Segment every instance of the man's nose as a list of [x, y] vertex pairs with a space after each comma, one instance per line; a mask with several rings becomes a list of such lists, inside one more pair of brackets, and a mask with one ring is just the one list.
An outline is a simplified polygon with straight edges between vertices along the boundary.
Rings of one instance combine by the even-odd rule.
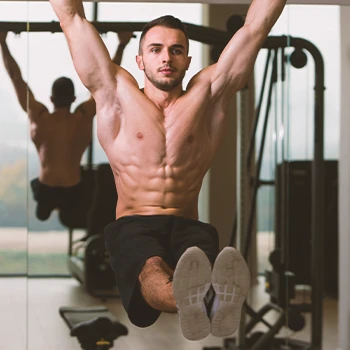
[[170, 63], [171, 61], [171, 56], [169, 51], [168, 50], [164, 50], [162, 58], [163, 63]]

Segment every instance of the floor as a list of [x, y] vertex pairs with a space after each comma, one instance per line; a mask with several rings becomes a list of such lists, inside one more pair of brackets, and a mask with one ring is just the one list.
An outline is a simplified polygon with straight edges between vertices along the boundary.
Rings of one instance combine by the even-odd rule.
[[[97, 306], [106, 305], [129, 330], [128, 336], [119, 338], [115, 343], [113, 349], [134, 350], [201, 350], [206, 346], [222, 346], [224, 340], [209, 336], [203, 341], [195, 342], [187, 341], [182, 335], [178, 324], [177, 315], [162, 314], [159, 320], [153, 326], [146, 329], [140, 329], [130, 324], [119, 299], [112, 299], [105, 303], [88, 295], [75, 279], [48, 279], [0, 278], [0, 350], [70, 350], [81, 349], [76, 339], [69, 336], [69, 331], [58, 313], [59, 306]], [[325, 298], [324, 303], [324, 341], [323, 350], [335, 350], [337, 346], [337, 300]], [[252, 305], [257, 308], [268, 301], [268, 295], [263, 291], [264, 285], [264, 280], [260, 279], [258, 284], [252, 288], [249, 298]], [[296, 334], [284, 331], [284, 335], [308, 341], [310, 337], [310, 322], [308, 321], [304, 330]], [[271, 314], [266, 318], [272, 320], [275, 316]]]

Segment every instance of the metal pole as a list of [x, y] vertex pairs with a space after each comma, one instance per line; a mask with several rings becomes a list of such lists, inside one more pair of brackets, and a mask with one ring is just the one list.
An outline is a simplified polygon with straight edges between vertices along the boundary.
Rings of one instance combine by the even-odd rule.
[[251, 165], [251, 161], [254, 149], [256, 133], [260, 115], [265, 89], [267, 78], [268, 70], [270, 63], [271, 51], [269, 48], [266, 60], [265, 68], [264, 72], [262, 85], [260, 95], [259, 102], [255, 113], [253, 125], [253, 129], [251, 133], [249, 146], [247, 154], [247, 159], [246, 163], [247, 169], [249, 172]]
[[[245, 213], [246, 209], [247, 189], [247, 179], [245, 165], [246, 143], [245, 134], [246, 136], [247, 106], [247, 98], [248, 90], [246, 86], [238, 95], [238, 99], [237, 104], [238, 108], [237, 129], [237, 206], [237, 231], [238, 233], [236, 242], [238, 250], [242, 251], [244, 247], [244, 238], [246, 223], [246, 217]], [[246, 311], [244, 305], [242, 309], [239, 329], [237, 337], [239, 348], [244, 348], [246, 340]]]
[[321, 350], [322, 346], [323, 322], [323, 301], [324, 279], [324, 265], [325, 233], [324, 228], [325, 198], [324, 151], [324, 89], [324, 69], [322, 56], [314, 53], [316, 82], [315, 91], [315, 110], [314, 121], [315, 129], [314, 136], [315, 140], [314, 151], [314, 160], [312, 164], [312, 240], [312, 303], [313, 307], [312, 318], [312, 342], [316, 350]]
[[277, 52], [275, 53], [273, 61], [273, 66], [271, 78], [268, 95], [267, 105], [263, 127], [261, 145], [254, 179], [253, 192], [250, 204], [250, 208], [245, 237], [243, 248], [243, 255], [246, 260], [248, 259], [250, 245], [254, 221], [254, 217], [256, 212], [256, 200], [262, 163], [262, 159], [264, 150], [266, 134], [269, 114], [271, 106], [271, 101], [273, 89], [274, 84], [277, 82]]
[[[87, 165], [88, 169], [92, 169], [93, 161], [93, 126], [92, 128], [92, 134], [91, 141], [88, 147], [88, 156]], [[93, 21], [96, 22], [98, 18], [98, 4], [99, 3], [95, 2], [93, 8]]]

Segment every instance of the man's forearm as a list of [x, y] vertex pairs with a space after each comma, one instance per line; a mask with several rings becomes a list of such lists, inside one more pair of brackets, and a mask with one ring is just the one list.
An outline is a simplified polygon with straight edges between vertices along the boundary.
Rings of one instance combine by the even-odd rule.
[[4, 63], [4, 64], [9, 76], [12, 80], [22, 79], [22, 75], [18, 65], [17, 63], [12, 56], [10, 52], [6, 43], [7, 42], [2, 42], [1, 45], [1, 50]]
[[126, 44], [120, 43], [113, 58], [112, 59], [113, 63], [117, 65], [120, 65], [122, 60], [123, 55]]
[[276, 22], [280, 16], [286, 4], [287, 0], [253, 0], [247, 14], [245, 25], [249, 25], [254, 26], [255, 29], [259, 31], [262, 35], [267, 36]]

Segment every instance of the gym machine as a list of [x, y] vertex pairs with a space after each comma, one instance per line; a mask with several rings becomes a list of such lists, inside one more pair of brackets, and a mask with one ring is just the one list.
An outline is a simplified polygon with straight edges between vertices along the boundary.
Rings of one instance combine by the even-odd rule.
[[[205, 347], [204, 350], [236, 350], [240, 349], [265, 350], [297, 349], [308, 350], [322, 350], [322, 326], [323, 316], [322, 302], [324, 286], [323, 281], [324, 241], [325, 237], [323, 220], [325, 216], [325, 164], [323, 152], [324, 102], [324, 67], [322, 55], [314, 45], [305, 39], [282, 36], [283, 37], [269, 37], [264, 44], [263, 48], [268, 50], [260, 98], [256, 110], [251, 138], [247, 154], [245, 150], [246, 145], [241, 145], [240, 164], [245, 169], [249, 169], [252, 161], [255, 138], [270, 68], [271, 74], [270, 81], [267, 90], [267, 103], [262, 129], [261, 142], [257, 158], [254, 177], [251, 182], [252, 194], [249, 202], [250, 206], [248, 220], [243, 217], [240, 234], [242, 242], [242, 252], [247, 261], [253, 232], [257, 193], [260, 186], [267, 185], [275, 185], [275, 181], [261, 181], [260, 176], [269, 114], [270, 112], [273, 88], [280, 78], [283, 83], [285, 79], [285, 65], [288, 61], [295, 68], [300, 69], [306, 66], [307, 62], [306, 50], [314, 58], [315, 68], [314, 149], [314, 158], [311, 163], [311, 178], [310, 185], [312, 186], [310, 200], [311, 208], [311, 266], [304, 268], [310, 271], [309, 285], [312, 289], [312, 303], [304, 303], [296, 304], [291, 302], [295, 295], [295, 288], [300, 282], [300, 276], [289, 270], [289, 259], [286, 249], [289, 243], [286, 239], [276, 238], [283, 246], [271, 254], [270, 259], [273, 269], [266, 272], [266, 291], [270, 296], [270, 302], [257, 311], [253, 310], [246, 302], [244, 307], [246, 314], [250, 317], [250, 321], [240, 327], [238, 339], [230, 338], [224, 340], [223, 347]], [[311, 313], [311, 342], [306, 342], [277, 336], [284, 325], [294, 332], [300, 331], [305, 325], [304, 313]], [[271, 310], [277, 311], [279, 315], [273, 325], [263, 318]], [[236, 233], [240, 216], [236, 215], [232, 230], [231, 245], [236, 242]], [[258, 323], [263, 324], [269, 329], [265, 332], [251, 332]], [[294, 48], [294, 52], [289, 56], [285, 55], [288, 48]], [[285, 185], [282, 185], [283, 198], [286, 200]], [[244, 170], [240, 176], [247, 176]], [[240, 136], [244, 132], [239, 130]], [[279, 215], [286, 215], [280, 211]], [[285, 174], [282, 174], [282, 182]], [[287, 171], [282, 168], [281, 172]]]
[[86, 216], [86, 235], [78, 240], [74, 240], [74, 230], [76, 227], [69, 226], [69, 233], [68, 256], [67, 260], [69, 270], [73, 276], [79, 281], [92, 296], [104, 298], [118, 297], [119, 295], [113, 272], [110, 266], [108, 254], [105, 247], [103, 231], [104, 227], [115, 220], [115, 209], [118, 197], [115, 186], [113, 174], [109, 164], [99, 164], [93, 169], [94, 173], [94, 185], [91, 204], [90, 208]]
[[81, 346], [81, 349], [88, 350], [106, 350], [112, 348], [115, 340], [121, 336], [126, 336], [128, 332], [127, 328], [118, 322], [112, 313], [103, 307], [85, 308], [75, 308], [61, 307], [59, 310], [60, 315], [64, 320], [70, 330], [70, 335], [77, 338]]

